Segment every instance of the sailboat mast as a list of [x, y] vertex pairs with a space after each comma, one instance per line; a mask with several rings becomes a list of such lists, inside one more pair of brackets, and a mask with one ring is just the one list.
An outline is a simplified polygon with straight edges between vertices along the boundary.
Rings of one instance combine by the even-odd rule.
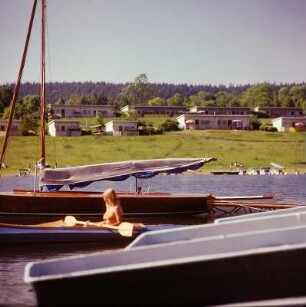
[[27, 35], [23, 52], [17, 80], [14, 90], [13, 96], [10, 105], [10, 109], [7, 127], [1, 153], [0, 162], [0, 169], [1, 169], [4, 163], [5, 152], [8, 144], [8, 140], [14, 115], [15, 106], [18, 98], [21, 81], [22, 76], [27, 54], [32, 28], [33, 23], [37, 4], [37, 0], [34, 0], [32, 8], [31, 16], [30, 21], [28, 27]]
[[46, 21], [45, 23], [46, 7], [46, 1], [42, 0], [42, 5], [41, 10], [42, 8], [41, 17], [41, 83], [40, 96], [41, 100], [40, 125], [40, 132], [41, 154], [41, 158], [40, 163], [42, 168], [44, 168], [46, 163], [46, 158], [45, 160], [46, 155], [45, 144], [45, 108], [46, 104], [45, 99], [46, 95], [45, 84], [45, 27]]

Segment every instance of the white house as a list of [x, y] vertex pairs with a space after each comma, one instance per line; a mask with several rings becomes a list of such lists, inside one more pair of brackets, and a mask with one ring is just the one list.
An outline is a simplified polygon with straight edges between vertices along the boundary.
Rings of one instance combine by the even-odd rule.
[[112, 105], [58, 105], [54, 104], [51, 106], [54, 112], [54, 114], [60, 117], [65, 118], [70, 118], [95, 117], [99, 114], [103, 116], [104, 117], [114, 117], [114, 113], [115, 107]]
[[226, 115], [224, 114], [212, 115], [200, 113], [186, 113], [176, 118], [179, 123], [179, 127], [186, 130], [191, 129], [203, 130], [208, 129], [224, 130], [237, 129], [237, 130], [248, 129], [250, 128], [250, 121], [251, 115]]
[[302, 117], [279, 117], [271, 120], [273, 127], [276, 127], [279, 132], [298, 131], [305, 131], [306, 123], [306, 116]]
[[60, 136], [80, 136], [81, 134], [81, 130], [79, 126], [79, 121], [75, 120], [53, 120], [48, 123], [48, 132], [50, 136], [55, 136], [53, 137]]
[[137, 129], [137, 121], [132, 121], [121, 119], [117, 119], [109, 121], [105, 125], [105, 130], [107, 135], [125, 136], [130, 135], [138, 135], [139, 133]]
[[[11, 125], [10, 134], [11, 135], [21, 135], [21, 129], [20, 131], [19, 126], [21, 122], [21, 120], [13, 120]], [[4, 136], [7, 130], [8, 120], [0, 120], [0, 136]]]

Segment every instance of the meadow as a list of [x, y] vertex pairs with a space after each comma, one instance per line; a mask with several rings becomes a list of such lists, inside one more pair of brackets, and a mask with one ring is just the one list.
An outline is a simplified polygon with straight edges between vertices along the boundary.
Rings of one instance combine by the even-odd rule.
[[[288, 173], [298, 170], [302, 173], [306, 173], [306, 134], [299, 132], [286, 133], [255, 131], [239, 131], [193, 130], [166, 133], [162, 135], [118, 137], [108, 136], [54, 137], [46, 136], [47, 163], [52, 167], [61, 167], [139, 159], [148, 159], [190, 157], [213, 157], [218, 160], [205, 165], [201, 170], [204, 174], [217, 170], [229, 171], [230, 163], [235, 162], [243, 163], [246, 168], [258, 168], [262, 166], [270, 166], [271, 161], [284, 166]], [[2, 175], [9, 175], [18, 174], [20, 169], [31, 165], [33, 171], [35, 162], [40, 159], [39, 137], [33, 136], [12, 136], [5, 155], [5, 162], [8, 167], [2, 170]], [[1, 145], [4, 137], [0, 137]]]

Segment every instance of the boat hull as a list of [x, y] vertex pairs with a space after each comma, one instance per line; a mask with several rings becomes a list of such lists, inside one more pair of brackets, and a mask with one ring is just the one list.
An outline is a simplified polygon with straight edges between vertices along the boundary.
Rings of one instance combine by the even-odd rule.
[[[0, 245], [8, 247], [11, 246], [40, 244], [78, 244], [82, 243], [91, 244], [101, 244], [104, 246], [114, 246], [121, 247], [125, 246], [141, 234], [147, 231], [159, 230], [179, 226], [171, 225], [164, 226], [156, 225], [148, 225], [143, 228], [139, 228], [135, 227], [131, 237], [128, 237], [120, 235], [117, 230], [112, 229], [98, 228], [97, 227], [93, 228], [56, 226], [52, 227], [31, 225], [15, 225], [1, 224], [0, 222]], [[57, 221], [53, 224], [59, 224], [60, 221]]]
[[[73, 215], [85, 217], [96, 217], [100, 219], [105, 209], [102, 193], [94, 192], [35, 192], [23, 190], [17, 190], [13, 192], [0, 193], [0, 216], [3, 218], [9, 216], [37, 216], [54, 216]], [[118, 193], [118, 197], [120, 201], [125, 216], [149, 216], [172, 215], [193, 215], [208, 212], [208, 205], [213, 196], [205, 194], [182, 194], [160, 193], [140, 194]]]
[[[120, 295], [117, 295], [115, 304], [129, 306], [138, 305], [148, 305], [152, 306], [165, 305], [171, 306], [175, 305], [182, 306], [204, 306], [276, 298], [305, 296], [305, 276], [301, 272], [303, 262], [305, 263], [306, 247], [295, 250], [244, 256], [205, 262], [182, 263], [178, 265], [170, 265], [163, 267], [129, 271], [121, 274], [109, 274], [106, 279], [105, 276], [77, 277], [66, 279], [58, 279], [46, 282], [34, 283], [38, 306], [60, 306], [76, 305], [101, 306], [101, 288], [104, 293], [110, 293], [114, 287], [120, 289]], [[108, 305], [114, 304], [111, 296], [103, 295], [103, 304]]]
[[[25, 282], [31, 283], [35, 290], [38, 306], [69, 305], [101, 305], [101, 294], [105, 305], [148, 305], [152, 306], [163, 305], [203, 306], [295, 297], [302, 297], [306, 295], [306, 266], [305, 259], [306, 255], [305, 226], [274, 230], [235, 234], [227, 236], [216, 236], [183, 242], [179, 241], [171, 244], [160, 244], [155, 247], [138, 248], [76, 257], [69, 257], [61, 259], [27, 264], [25, 271]], [[120, 295], [115, 296], [103, 295], [111, 292], [114, 287], [120, 288]], [[81, 293], [80, 297], [75, 293]]]

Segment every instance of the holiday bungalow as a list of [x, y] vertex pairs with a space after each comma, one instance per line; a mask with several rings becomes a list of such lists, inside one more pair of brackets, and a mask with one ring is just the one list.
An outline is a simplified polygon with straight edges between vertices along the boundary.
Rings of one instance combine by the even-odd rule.
[[80, 136], [81, 134], [81, 130], [79, 126], [79, 121], [75, 120], [53, 120], [48, 123], [48, 131], [49, 135], [54, 137], [61, 136]]
[[298, 107], [255, 107], [253, 110], [256, 112], [260, 112], [265, 113], [271, 118], [286, 117], [298, 117], [303, 116], [303, 112], [302, 108]]
[[123, 107], [120, 109], [122, 113], [129, 114], [130, 112], [134, 112], [139, 116], [143, 117], [146, 115], [165, 115], [171, 117], [175, 116], [176, 115], [182, 114], [187, 111], [186, 107], [184, 106], [142, 106], [138, 105], [136, 106], [132, 106], [126, 105], [128, 106]]
[[218, 114], [235, 115], [248, 115], [251, 113], [249, 107], [229, 107], [211, 106], [195, 106], [191, 108], [190, 109], [189, 111], [193, 113], [200, 113], [212, 115]]
[[203, 130], [209, 129], [224, 130], [229, 130], [233, 129], [238, 130], [245, 130], [250, 128], [250, 121], [251, 115], [232, 115], [218, 114], [212, 115], [200, 113], [187, 113], [177, 117], [177, 119], [180, 128], [186, 130], [190, 129]]
[[115, 107], [112, 105], [55, 105], [55, 104], [51, 106], [51, 107], [54, 112], [55, 115], [62, 118], [76, 118], [89, 117], [87, 118], [95, 117], [98, 115], [100, 115], [104, 117], [114, 117]]
[[272, 122], [273, 127], [276, 127], [279, 132], [299, 131], [306, 131], [306, 116], [302, 117], [279, 117], [271, 120]]
[[106, 123], [105, 126], [106, 135], [122, 136], [139, 135], [139, 133], [137, 129], [137, 121], [132, 121], [120, 119], [115, 119]]

